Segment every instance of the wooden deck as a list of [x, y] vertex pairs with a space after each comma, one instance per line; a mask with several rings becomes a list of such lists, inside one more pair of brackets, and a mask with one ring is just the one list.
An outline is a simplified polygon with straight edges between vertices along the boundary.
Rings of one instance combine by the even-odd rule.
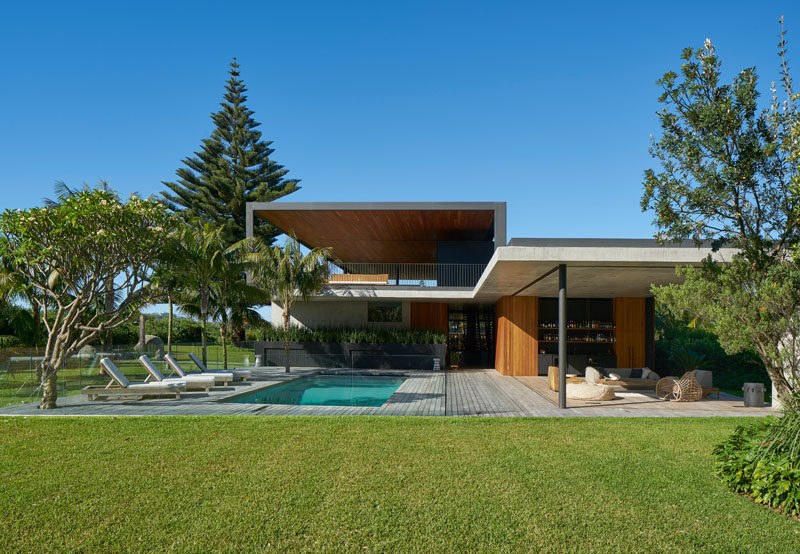
[[304, 406], [237, 403], [228, 401], [233, 397], [252, 392], [258, 389], [321, 371], [315, 368], [294, 369], [288, 376], [279, 368], [256, 368], [253, 381], [213, 389], [210, 393], [200, 392], [185, 393], [181, 399], [161, 399], [98, 401], [88, 402], [84, 396], [77, 395], [59, 399], [57, 410], [42, 412], [32, 403], [0, 408], [1, 416], [74, 416], [221, 415], [368, 415], [538, 417], [580, 417], [603, 416], [617, 417], [736, 416], [759, 416], [777, 413], [769, 408], [744, 408], [741, 399], [709, 399], [692, 403], [663, 402], [640, 394], [626, 395], [621, 400], [599, 403], [568, 401], [569, 409], [560, 411], [553, 402], [553, 398], [541, 389], [538, 379], [546, 383], [546, 378], [502, 376], [494, 370], [424, 371], [382, 371], [378, 373], [406, 376], [406, 380], [381, 407], [321, 406]]

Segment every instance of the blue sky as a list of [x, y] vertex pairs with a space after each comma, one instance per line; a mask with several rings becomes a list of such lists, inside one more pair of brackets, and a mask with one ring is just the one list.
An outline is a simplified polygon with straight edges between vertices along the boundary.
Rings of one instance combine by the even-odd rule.
[[263, 135], [275, 141], [275, 158], [303, 181], [302, 190], [286, 198], [293, 201], [505, 200], [509, 202], [509, 237], [652, 237], [651, 215], [639, 211], [642, 170], [653, 165], [647, 151], [650, 133], [657, 133], [655, 80], [667, 69], [678, 69], [681, 48], [712, 38], [730, 76], [746, 66], [758, 66], [764, 93], [777, 74], [778, 15], [786, 15], [792, 59], [800, 59], [800, 9], [796, 2], [632, 3], [401, 2], [257, 2], [15, 3], [4, 6], [0, 29], [2, 68], [0, 142], [1, 208], [21, 208], [39, 204], [59, 179], [73, 185], [105, 179], [122, 192], [156, 193], [211, 129], [210, 113], [218, 108], [229, 60], [237, 55]]

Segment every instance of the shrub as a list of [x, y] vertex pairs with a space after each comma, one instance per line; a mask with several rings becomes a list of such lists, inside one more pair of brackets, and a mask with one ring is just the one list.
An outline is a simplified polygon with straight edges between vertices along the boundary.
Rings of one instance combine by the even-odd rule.
[[19, 339], [15, 336], [11, 335], [0, 335], [0, 348], [6, 348], [18, 346], [20, 343]]
[[788, 412], [781, 418], [769, 417], [755, 424], [739, 426], [731, 436], [714, 449], [716, 460], [716, 473], [733, 491], [747, 495], [755, 501], [793, 516], [800, 516], [800, 413]]
[[724, 389], [740, 389], [745, 382], [762, 382], [769, 390], [771, 383], [768, 374], [757, 354], [753, 351], [746, 351], [730, 355], [723, 349], [715, 335], [705, 330], [687, 326], [685, 322], [666, 321], [664, 314], [658, 314], [657, 321], [658, 339], [655, 343], [655, 371], [662, 375], [682, 375], [684, 371], [692, 369], [708, 369], [714, 372], [714, 386]]
[[[200, 323], [192, 319], [184, 318], [175, 318], [173, 322], [173, 332], [172, 343], [197, 343], [201, 341]], [[139, 339], [139, 327], [138, 320], [127, 323], [114, 330], [113, 338], [114, 344], [123, 345], [135, 345]], [[168, 330], [168, 320], [164, 318], [147, 317], [145, 325], [146, 333], [150, 335], [157, 335], [166, 345]], [[208, 342], [213, 343], [219, 341], [219, 325], [209, 322], [208, 327]]]
[[[290, 327], [288, 331], [289, 340], [296, 342], [327, 342], [405, 344], [446, 344], [446, 336], [444, 332], [431, 330], [405, 329], [338, 328], [328, 328], [308, 329], [296, 327]], [[259, 339], [270, 341], [285, 341], [285, 334], [283, 328], [267, 326], [258, 330]]]

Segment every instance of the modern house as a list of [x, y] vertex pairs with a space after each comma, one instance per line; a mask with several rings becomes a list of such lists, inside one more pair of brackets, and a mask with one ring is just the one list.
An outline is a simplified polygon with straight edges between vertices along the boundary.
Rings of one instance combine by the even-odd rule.
[[[734, 251], [723, 249], [717, 252], [690, 242], [661, 246], [653, 239], [506, 238], [506, 204], [502, 202], [386, 203], [308, 203], [276, 202], [247, 204], [249, 235], [256, 217], [266, 219], [308, 247], [331, 247], [337, 259], [328, 285], [307, 303], [297, 303], [292, 310], [292, 323], [299, 326], [388, 327], [442, 330], [448, 334], [448, 357], [467, 367], [490, 367], [505, 375], [540, 375], [557, 362], [581, 369], [590, 362], [607, 367], [652, 367], [654, 355], [654, 302], [650, 292], [651, 284], [677, 283], [676, 266], [699, 265], [707, 255], [729, 260]], [[282, 306], [272, 303], [272, 323], [282, 325]]]

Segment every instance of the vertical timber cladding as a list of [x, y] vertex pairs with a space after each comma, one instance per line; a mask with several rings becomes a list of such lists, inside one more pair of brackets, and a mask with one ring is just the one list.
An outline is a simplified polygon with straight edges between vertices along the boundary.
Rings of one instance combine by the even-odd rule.
[[495, 365], [496, 370], [503, 375], [522, 376], [538, 376], [538, 297], [506, 296], [499, 299], [496, 304], [496, 342]]
[[410, 327], [413, 329], [427, 329], [448, 332], [448, 307], [447, 303], [438, 303], [410, 302]]
[[616, 297], [614, 301], [614, 314], [616, 329], [616, 336], [615, 351], [617, 359], [617, 367], [624, 368], [635, 368], [645, 366], [646, 350], [646, 339], [645, 298]]

